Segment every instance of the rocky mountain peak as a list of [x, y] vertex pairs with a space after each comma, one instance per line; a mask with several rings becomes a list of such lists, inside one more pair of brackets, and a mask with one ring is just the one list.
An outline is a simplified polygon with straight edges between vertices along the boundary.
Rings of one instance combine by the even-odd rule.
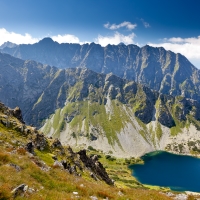
[[7, 41], [8, 42], [4, 42], [0, 47], [0, 49], [7, 48], [5, 47], [12, 48], [17, 46], [17, 44]]
[[54, 43], [55, 43], [52, 38], [48, 37], [44, 38], [37, 43], [44, 45], [48, 45]]
[[121, 46], [126, 45], [122, 42], [121, 42], [117, 45], [123, 45]]

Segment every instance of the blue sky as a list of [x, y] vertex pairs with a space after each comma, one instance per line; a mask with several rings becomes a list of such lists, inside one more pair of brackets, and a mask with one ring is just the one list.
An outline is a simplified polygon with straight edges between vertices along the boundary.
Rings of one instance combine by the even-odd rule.
[[77, 43], [94, 42], [105, 46], [109, 43], [114, 44], [121, 42], [128, 44], [132, 43], [141, 46], [148, 44], [154, 46], [162, 46], [168, 50], [182, 53], [194, 64], [200, 68], [200, 16], [199, 12], [200, 4], [200, 0], [0, 0], [0, 45], [4, 42], [8, 40], [18, 44], [23, 43], [33, 43], [38, 41], [44, 37], [48, 36], [61, 43], [66, 42]]

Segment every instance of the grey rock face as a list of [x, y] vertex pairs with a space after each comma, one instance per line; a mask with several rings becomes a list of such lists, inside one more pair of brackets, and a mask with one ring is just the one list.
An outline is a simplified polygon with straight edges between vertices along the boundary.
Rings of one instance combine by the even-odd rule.
[[14, 168], [17, 172], [21, 171], [21, 167], [13, 163], [11, 163], [7, 166], [10, 166]]
[[168, 109], [164, 104], [161, 109], [159, 111], [158, 121], [163, 125], [170, 128], [174, 126], [175, 126], [175, 122], [171, 114]]
[[47, 149], [48, 145], [48, 144], [47, 140], [43, 134], [39, 134], [37, 133], [32, 136], [33, 138], [33, 143], [34, 145], [37, 149], [43, 151], [41, 150]]
[[112, 73], [122, 78], [136, 81], [164, 94], [177, 95], [181, 95], [187, 98], [191, 98], [200, 101], [200, 90], [199, 92], [200, 84], [200, 71], [192, 65], [185, 57], [180, 54], [176, 54], [170, 51], [166, 51], [163, 47], [157, 48], [151, 47], [147, 45], [141, 48], [135, 45], [108, 45], [104, 47], [94, 43], [81, 45], [77, 44], [59, 44], [50, 38], [45, 38], [38, 43], [31, 45], [21, 45], [11, 48], [5, 47], [2, 51], [16, 57], [27, 60], [28, 59], [35, 60], [44, 64], [58, 67], [62, 69], [66, 68], [79, 67], [84, 68], [86, 67], [96, 72], [105, 74]]
[[95, 179], [96, 180], [98, 180], [98, 178], [105, 181], [107, 184], [112, 185], [114, 184], [112, 180], [109, 177], [105, 169], [102, 164], [98, 161], [97, 157], [93, 157], [91, 158], [86, 155], [86, 150], [82, 150], [77, 153], [80, 155], [80, 160], [84, 163], [85, 167], [90, 168], [93, 173], [91, 173], [91, 177]]
[[[47, 87], [54, 76], [58, 69], [43, 65], [39, 63], [32, 61], [24, 61], [13, 57], [9, 55], [0, 53], [0, 101], [4, 102], [7, 105], [12, 108], [19, 107], [22, 109], [25, 122], [31, 115], [30, 113], [32, 108], [46, 87]], [[14, 112], [18, 113], [16, 110]]]
[[20, 108], [18, 107], [16, 107], [13, 111], [13, 116], [17, 118], [17, 119], [23, 123], [24, 123], [22, 116], [22, 112]]
[[25, 190], [26, 185], [24, 184], [22, 184], [13, 189], [11, 193], [13, 194], [14, 198], [18, 196], [23, 194], [25, 192], [24, 188]]

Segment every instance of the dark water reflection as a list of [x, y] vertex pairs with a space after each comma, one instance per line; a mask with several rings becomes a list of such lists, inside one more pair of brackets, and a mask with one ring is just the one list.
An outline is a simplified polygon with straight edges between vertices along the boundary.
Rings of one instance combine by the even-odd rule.
[[144, 184], [155, 185], [165, 187], [169, 187], [173, 190], [180, 191], [189, 191], [200, 192], [200, 159], [189, 156], [185, 156], [177, 155], [162, 151], [156, 151], [158, 152], [153, 152], [145, 155], [141, 158], [144, 160], [144, 164], [139, 164], [131, 165], [130, 167], [133, 171], [133, 176], [137, 178], [140, 182]]

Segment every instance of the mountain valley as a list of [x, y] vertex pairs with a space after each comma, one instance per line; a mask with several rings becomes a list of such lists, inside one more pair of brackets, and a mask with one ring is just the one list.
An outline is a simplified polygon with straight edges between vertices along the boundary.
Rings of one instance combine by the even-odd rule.
[[[82, 199], [87, 199], [94, 195], [98, 199], [123, 199], [135, 195], [141, 194], [140, 199], [144, 199], [151, 194], [157, 199], [173, 199], [180, 198], [174, 193], [170, 198], [167, 194], [169, 188], [152, 187], [156, 190], [148, 190], [153, 186], [143, 185], [134, 178], [127, 166], [136, 163], [141, 163], [140, 156], [153, 151], [162, 150], [178, 154], [199, 156], [200, 150], [200, 112], [199, 89], [199, 71], [184, 56], [167, 51], [162, 48], [155, 48], [147, 46], [140, 48], [134, 45], [109, 45], [104, 48], [93, 43], [86, 45], [58, 44], [47, 38], [34, 45], [15, 45], [8, 43], [8, 47], [3, 47], [2, 52], [11, 51], [4, 53], [0, 53], [0, 101], [5, 104], [0, 104], [0, 135], [2, 147], [0, 154], [2, 155], [0, 167], [9, 174], [8, 164], [16, 165], [24, 169], [24, 174], [31, 174], [33, 182], [30, 186], [30, 180], [26, 178], [19, 179], [18, 174], [14, 175], [16, 181], [6, 178], [0, 172], [0, 177], [8, 182], [6, 186], [2, 180], [4, 188], [0, 193], [9, 199], [15, 192], [14, 187], [23, 183], [23, 189], [19, 190], [19, 195], [27, 198], [40, 199], [39, 195], [45, 198], [54, 199], [56, 194], [61, 198], [77, 198], [76, 195], [80, 195]], [[61, 52], [57, 54], [61, 56], [64, 51], [68, 57], [54, 57], [56, 47]], [[34, 161], [44, 172], [38, 172], [41, 170], [31, 164], [26, 168], [25, 164], [30, 162]], [[88, 192], [79, 185], [85, 185], [96, 189]], [[37, 48], [42, 47], [46, 49], [43, 56]], [[20, 164], [19, 155], [24, 158], [26, 163]], [[43, 189], [53, 197], [47, 197], [39, 187]], [[22, 60], [23, 52], [27, 53], [27, 60]], [[62, 177], [66, 177], [71, 181], [63, 183]], [[63, 187], [71, 185], [72, 189], [66, 191]], [[49, 181], [49, 185], [41, 180], [40, 176]], [[64, 194], [59, 193], [58, 187], [65, 190]], [[30, 59], [29, 55], [34, 55], [35, 61]], [[59, 68], [50, 65], [55, 62]], [[29, 192], [24, 191], [25, 186], [29, 188]], [[20, 58], [14, 57], [6, 53], [11, 53]], [[37, 188], [37, 192], [31, 192], [33, 188]], [[40, 60], [39, 55], [47, 60]], [[51, 188], [58, 193], [50, 192]], [[78, 170], [73, 171], [72, 165]], [[55, 179], [54, 172], [59, 177]], [[80, 175], [76, 184], [74, 181]], [[119, 188], [125, 188], [122, 192]], [[35, 48], [35, 53], [31, 52]]]
[[54, 0], [0, 0], [0, 200], [200, 200], [200, 52], [200, 17], [199, 13], [200, 1], [194, 0], [163, 0], [144, 1], [138, 0], [67, 0], [58, 1]]

